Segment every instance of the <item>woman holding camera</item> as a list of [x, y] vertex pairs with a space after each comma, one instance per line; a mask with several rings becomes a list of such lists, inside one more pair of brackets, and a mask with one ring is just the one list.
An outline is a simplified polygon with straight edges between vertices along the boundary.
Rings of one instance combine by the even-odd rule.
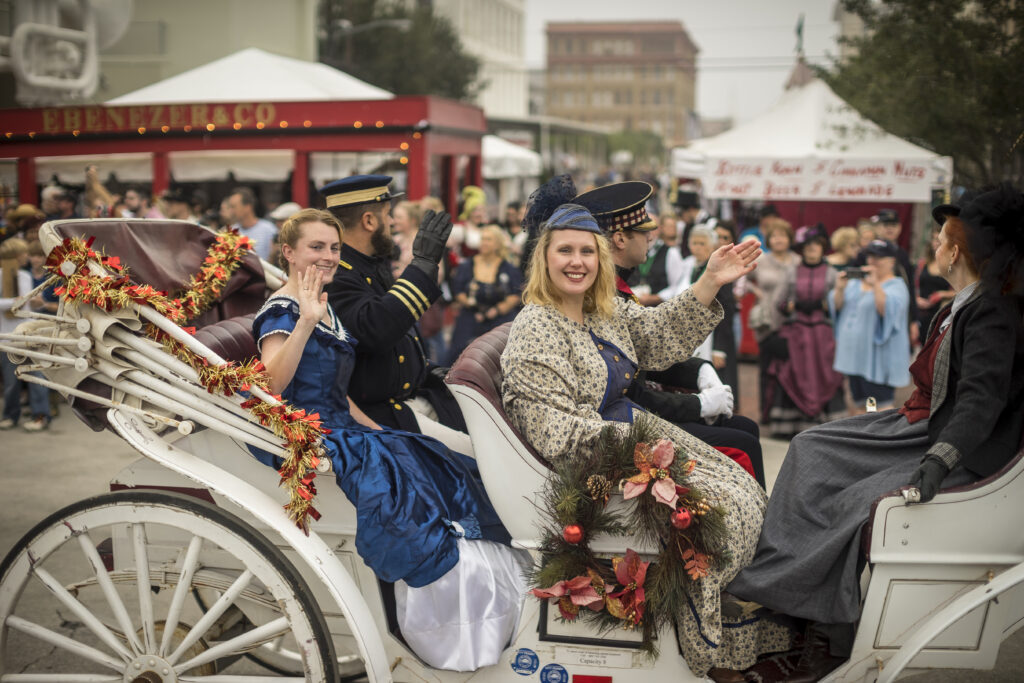
[[895, 388], [909, 384], [910, 345], [908, 317], [910, 295], [905, 281], [895, 273], [898, 249], [894, 243], [874, 239], [864, 250], [868, 264], [858, 271], [841, 271], [837, 277], [835, 287], [828, 297], [836, 323], [836, 349], [834, 369], [848, 377], [850, 390], [855, 405], [854, 413], [861, 413], [867, 400], [872, 397], [880, 410], [893, 407]]

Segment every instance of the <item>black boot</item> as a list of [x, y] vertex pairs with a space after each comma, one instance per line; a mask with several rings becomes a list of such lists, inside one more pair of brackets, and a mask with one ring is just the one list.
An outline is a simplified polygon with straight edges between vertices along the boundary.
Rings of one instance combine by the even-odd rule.
[[795, 670], [785, 679], [785, 683], [815, 683], [842, 664], [846, 658], [833, 656], [829, 652], [829, 638], [812, 624], [808, 624], [804, 648]]

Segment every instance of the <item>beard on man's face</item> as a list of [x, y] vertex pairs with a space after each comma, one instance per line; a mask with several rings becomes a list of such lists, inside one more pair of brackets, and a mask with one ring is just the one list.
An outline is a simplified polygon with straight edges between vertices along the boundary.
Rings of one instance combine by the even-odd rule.
[[391, 238], [384, 224], [382, 222], [371, 236], [371, 245], [376, 256], [387, 258], [391, 257], [395, 248], [395, 244]]

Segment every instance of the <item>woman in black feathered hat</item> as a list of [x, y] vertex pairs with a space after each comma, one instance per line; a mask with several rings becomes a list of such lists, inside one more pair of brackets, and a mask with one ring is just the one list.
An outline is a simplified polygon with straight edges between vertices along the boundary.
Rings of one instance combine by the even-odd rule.
[[939, 488], [970, 483], [997, 473], [1017, 452], [1024, 424], [1024, 305], [1024, 196], [1008, 183], [967, 198], [959, 204], [938, 207], [933, 214], [942, 227], [935, 257], [956, 295], [934, 318], [919, 355], [910, 368], [916, 390], [901, 408], [851, 417], [807, 430], [793, 440], [771, 496], [755, 559], [728, 588], [734, 594], [811, 622], [807, 648], [799, 671], [790, 680], [815, 681], [848, 657], [860, 612], [859, 532], [876, 497], [908, 483], [919, 488], [922, 502], [932, 500]]

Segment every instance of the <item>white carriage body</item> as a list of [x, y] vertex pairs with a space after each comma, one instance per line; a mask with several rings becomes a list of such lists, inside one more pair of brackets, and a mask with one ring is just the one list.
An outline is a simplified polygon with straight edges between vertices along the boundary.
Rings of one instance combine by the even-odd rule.
[[[369, 681], [521, 681], [513, 666], [520, 651], [532, 652], [538, 667], [558, 664], [570, 677], [593, 676], [593, 681], [656, 683], [695, 680], [679, 652], [674, 631], [659, 633], [660, 658], [651, 661], [638, 647], [639, 636], [628, 631], [601, 634], [584, 625], [562, 623], [539, 600], [527, 597], [515, 637], [497, 665], [466, 673], [429, 669], [391, 631], [381, 584], [355, 551], [355, 510], [327, 473], [318, 487], [317, 507], [323, 515], [306, 537], [282, 511], [286, 498], [277, 473], [251, 457], [244, 443], [264, 446], [280, 442], [234, 401], [209, 395], [171, 356], [137, 334], [136, 315], [106, 314], [93, 307], [62, 307], [60, 314], [43, 325], [51, 336], [73, 341], [61, 345], [31, 341], [32, 335], [19, 328], [23, 341], [0, 339], [0, 350], [32, 350], [41, 369], [67, 397], [76, 395], [86, 377], [101, 377], [115, 391], [106, 418], [111, 427], [144, 456], [117, 474], [110, 483], [113, 489], [185, 490], [234, 513], [281, 550], [306, 581], [331, 633], [338, 654], [348, 667], [361, 661]], [[966, 489], [943, 492], [930, 504], [910, 505], [898, 494], [879, 499], [870, 524], [870, 576], [853, 657], [828, 678], [837, 681], [873, 681], [931, 668], [992, 668], [1000, 642], [1019, 627], [1024, 611], [1024, 540], [1015, 529], [1024, 496], [1024, 460], [1020, 456], [1001, 474]], [[508, 327], [480, 338], [463, 354], [448, 380], [463, 412], [489, 497], [518, 548], [534, 549], [539, 519], [539, 495], [549, 471], [509, 423], [500, 407], [498, 360]], [[222, 359], [172, 324], [145, 308], [137, 312], [215, 363]], [[154, 539], [151, 560], [166, 569], [182, 559], [174, 538]], [[598, 553], [619, 554], [636, 545], [621, 538], [599, 538], [591, 545]], [[113, 537], [114, 568], [130, 565], [130, 537]], [[41, 234], [48, 249], [60, 243], [60, 221], [45, 225]], [[218, 564], [222, 558], [209, 557], [207, 565], [229, 573], [246, 569]], [[63, 357], [63, 365], [47, 361], [40, 353]], [[11, 598], [0, 591], [0, 613]]]

